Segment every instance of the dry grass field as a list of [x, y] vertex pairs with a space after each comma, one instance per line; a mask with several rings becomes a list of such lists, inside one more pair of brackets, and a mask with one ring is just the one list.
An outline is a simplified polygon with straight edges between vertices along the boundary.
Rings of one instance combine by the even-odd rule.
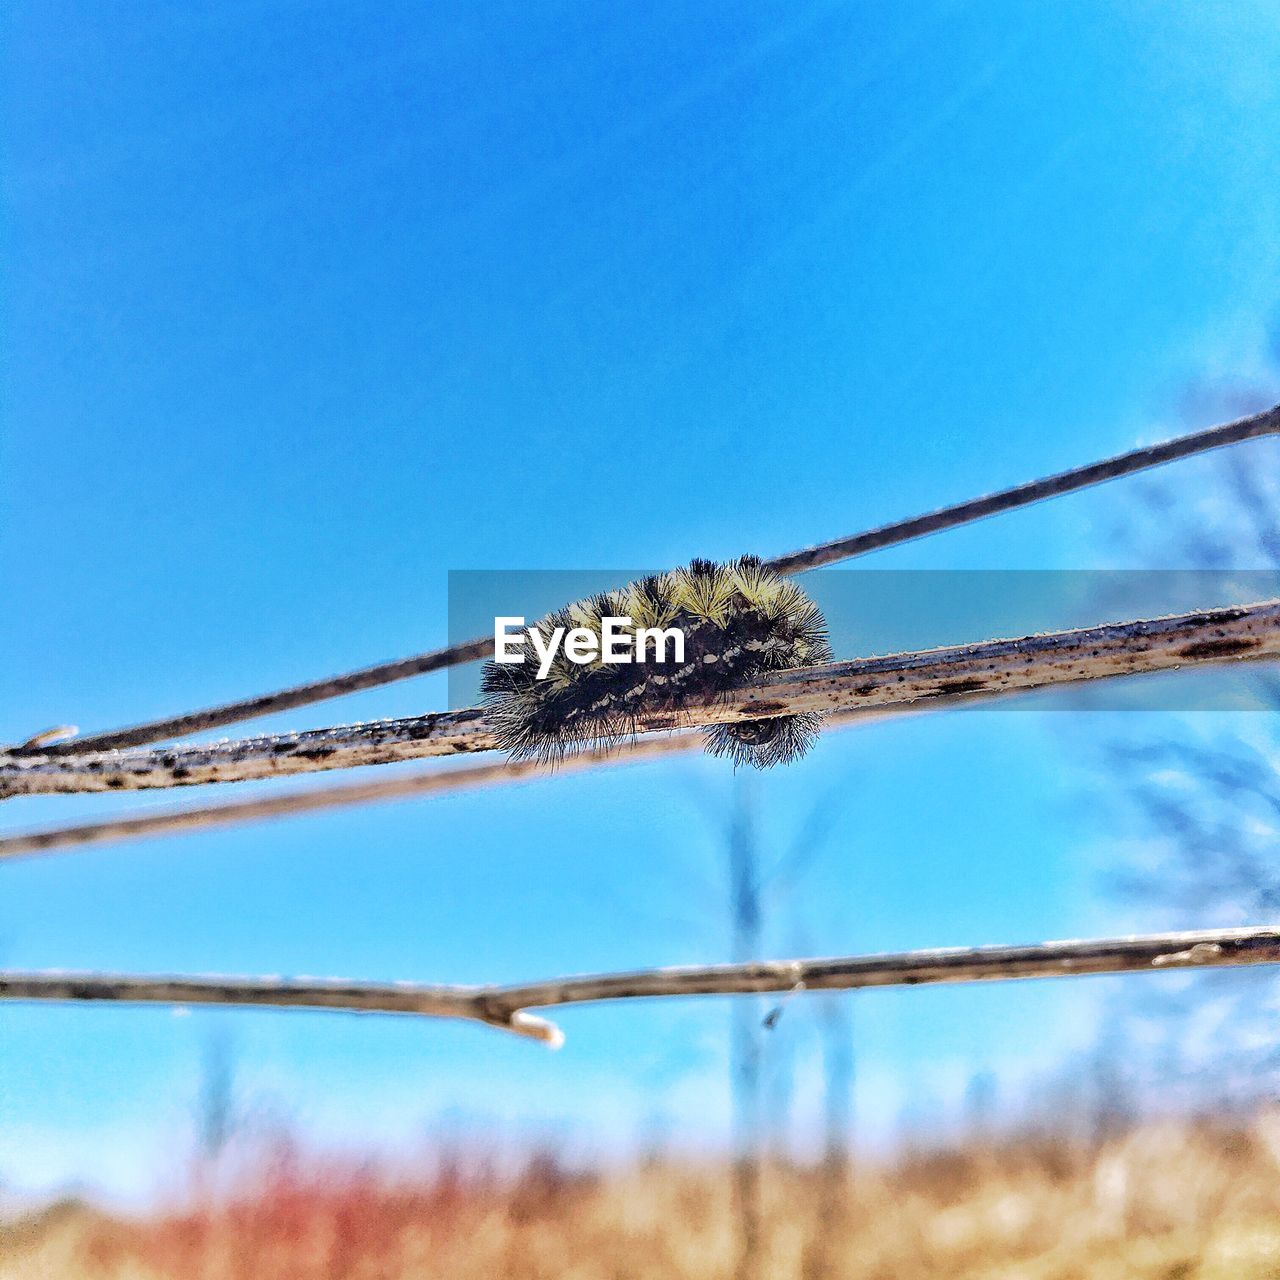
[[[433, 1277], [467, 1280], [566, 1278], [614, 1280], [666, 1277], [731, 1280], [739, 1261], [729, 1169], [661, 1161], [610, 1175], [573, 1175], [549, 1160], [533, 1161], [518, 1178], [446, 1172], [415, 1178], [354, 1164], [281, 1156], [265, 1161], [219, 1202], [142, 1221], [121, 1221], [69, 1203], [8, 1226], [0, 1238], [0, 1277], [7, 1280], [399, 1280]], [[763, 1239], [754, 1275], [765, 1280], [964, 1278], [968, 1280], [1121, 1280], [1257, 1280], [1280, 1276], [1280, 1113], [1243, 1123], [1151, 1124], [1091, 1147], [1043, 1138], [918, 1156], [881, 1168], [859, 1168], [841, 1180], [837, 1196], [820, 1171], [773, 1167], [764, 1170]]]

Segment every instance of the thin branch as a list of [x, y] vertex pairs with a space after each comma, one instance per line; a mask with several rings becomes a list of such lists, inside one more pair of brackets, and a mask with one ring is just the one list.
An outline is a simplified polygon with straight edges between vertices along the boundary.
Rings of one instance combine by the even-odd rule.
[[[261, 798], [209, 805], [140, 809], [93, 822], [58, 825], [0, 835], [0, 861], [118, 841], [175, 835], [337, 809], [535, 781], [562, 774], [636, 763], [702, 750], [705, 741], [698, 732], [688, 731], [649, 737], [576, 754], [554, 766], [534, 761], [443, 768], [368, 782], [292, 790]], [[913, 706], [853, 709], [833, 713], [823, 722], [827, 730], [921, 713], [929, 704]], [[966, 707], [996, 700], [1000, 695], [966, 700]]]
[[1280, 404], [1265, 411], [1154, 445], [1141, 447], [1120, 455], [938, 510], [931, 513], [776, 558], [769, 562], [779, 573], [792, 574], [900, 544], [1089, 487], [1099, 483], [1145, 471], [1164, 464], [1248, 440], [1280, 434]]
[[[1167, 441], [888, 525], [776, 557], [766, 563], [782, 574], [793, 574], [896, 545], [1194, 455], [1280, 432], [1279, 404], [1264, 412]], [[79, 754], [87, 750], [119, 749], [178, 738], [380, 686], [487, 657], [491, 651], [492, 637], [481, 638], [239, 701], [117, 730], [93, 734], [47, 748], [49, 754]]]
[[99, 974], [0, 972], [0, 1000], [235, 1005], [410, 1014], [477, 1021], [556, 1045], [563, 1041], [558, 1028], [527, 1010], [626, 999], [814, 991], [1245, 966], [1280, 963], [1280, 929], [1261, 927], [1198, 931], [1110, 939], [1061, 941], [1019, 946], [933, 949], [867, 956], [686, 966], [560, 978], [525, 985], [455, 986], [368, 983], [340, 980], [110, 975]]
[[[651, 732], [801, 713], [899, 705], [929, 698], [938, 707], [978, 694], [1031, 689], [1208, 663], [1280, 657], [1280, 600], [1246, 606], [1111, 624], [1070, 631], [828, 664], [774, 673], [717, 698], [697, 700], [681, 711], [641, 714], [638, 729]], [[246, 780], [496, 749], [496, 737], [481, 707], [464, 710], [214, 744], [74, 756], [0, 753], [0, 795], [151, 789]]]
[[653, 736], [622, 744], [612, 750], [591, 750], [568, 758], [555, 769], [536, 760], [445, 769], [360, 783], [297, 790], [255, 799], [221, 804], [134, 811], [100, 821], [52, 827], [0, 836], [0, 860], [124, 840], [170, 835], [342, 808], [531, 781], [558, 773], [573, 773], [591, 768], [632, 763], [700, 749], [704, 740], [696, 733]]

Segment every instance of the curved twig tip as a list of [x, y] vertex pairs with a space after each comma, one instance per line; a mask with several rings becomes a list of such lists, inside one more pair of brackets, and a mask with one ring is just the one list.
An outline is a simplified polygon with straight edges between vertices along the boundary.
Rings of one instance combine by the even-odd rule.
[[542, 1041], [552, 1050], [559, 1050], [565, 1042], [564, 1033], [557, 1025], [548, 1020], [521, 1010], [516, 1010], [504, 1025], [517, 1034]]
[[79, 732], [78, 726], [72, 725], [61, 725], [47, 729], [36, 734], [20, 745], [22, 750], [37, 750], [75, 738]]

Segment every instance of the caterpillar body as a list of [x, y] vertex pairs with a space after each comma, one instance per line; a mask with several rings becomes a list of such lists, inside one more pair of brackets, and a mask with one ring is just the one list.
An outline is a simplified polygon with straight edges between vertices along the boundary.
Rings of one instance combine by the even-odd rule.
[[[562, 609], [534, 624], [544, 642], [559, 628], [584, 628], [600, 639], [604, 618], [627, 618], [633, 630], [678, 628], [684, 635], [683, 662], [606, 663], [600, 658], [579, 665], [559, 650], [542, 679], [534, 663], [486, 663], [481, 686], [499, 744], [512, 757], [553, 762], [574, 751], [617, 742], [635, 734], [641, 713], [681, 710], [692, 698], [717, 695], [766, 672], [829, 662], [832, 656], [822, 612], [797, 585], [766, 567], [755, 557], [746, 556], [725, 564], [696, 559], [687, 567], [654, 575]], [[705, 730], [707, 751], [759, 768], [792, 761], [805, 753], [818, 736], [819, 716], [797, 714], [712, 726]]]

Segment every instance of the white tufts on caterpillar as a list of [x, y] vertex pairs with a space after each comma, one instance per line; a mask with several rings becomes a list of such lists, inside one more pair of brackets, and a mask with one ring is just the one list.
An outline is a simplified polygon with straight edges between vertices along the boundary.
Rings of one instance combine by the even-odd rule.
[[[641, 712], [680, 711], [690, 700], [721, 694], [766, 672], [830, 662], [832, 656], [822, 612], [799, 587], [749, 556], [722, 565], [697, 559], [687, 567], [655, 575], [564, 608], [538, 622], [523, 642], [525, 662], [485, 664], [481, 689], [500, 744], [512, 757], [555, 761], [576, 750], [613, 743], [634, 736]], [[708, 752], [758, 767], [790, 762], [807, 752], [819, 732], [819, 716], [796, 714], [712, 726], [705, 731]], [[585, 662], [569, 656], [559, 642], [572, 628], [584, 629], [595, 641], [595, 654], [601, 654], [605, 619], [626, 618], [628, 631], [679, 629], [685, 638], [682, 662], [606, 662], [599, 656]]]

